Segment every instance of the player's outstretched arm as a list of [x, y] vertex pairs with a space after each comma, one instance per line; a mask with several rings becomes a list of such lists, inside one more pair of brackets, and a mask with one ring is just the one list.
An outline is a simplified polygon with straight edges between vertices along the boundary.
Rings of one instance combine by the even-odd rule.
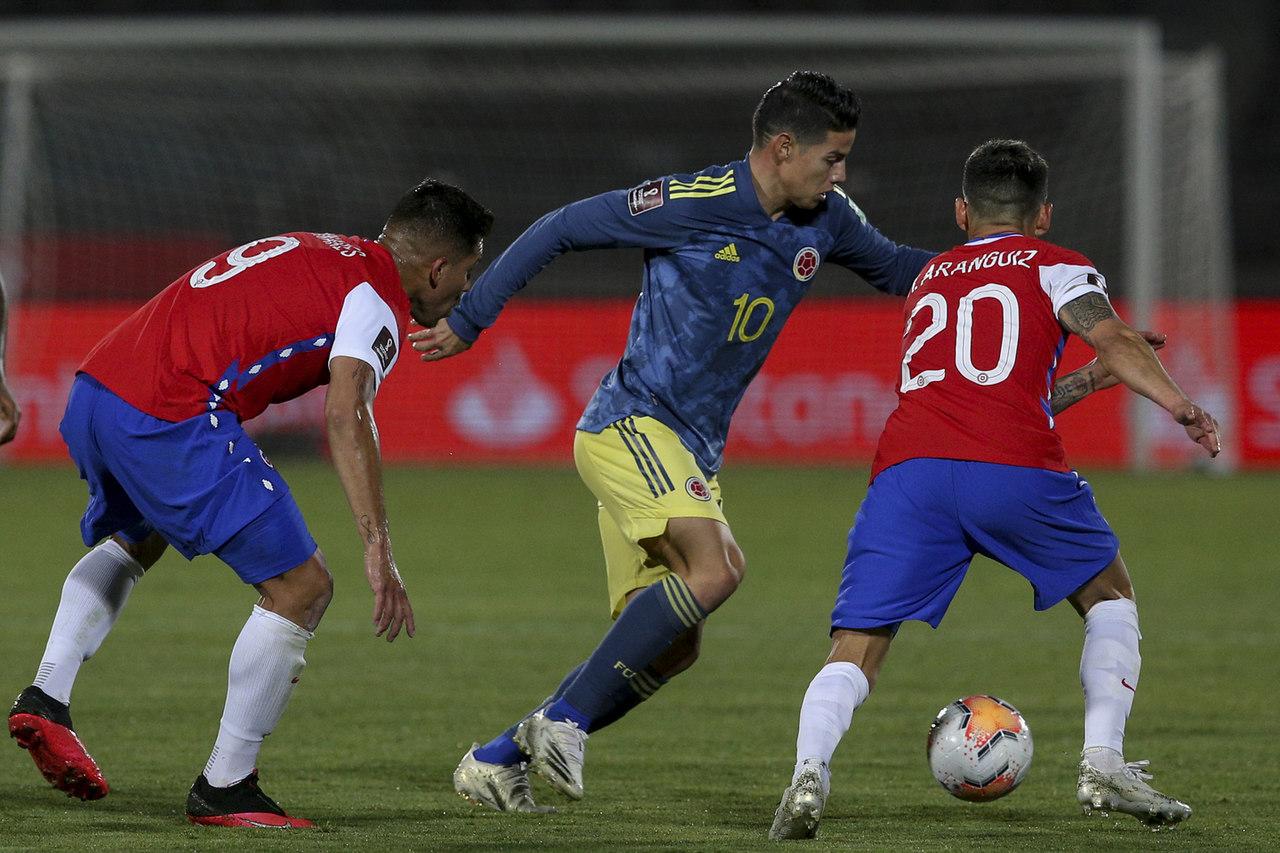
[[412, 346], [428, 362], [462, 353], [494, 322], [509, 299], [558, 256], [567, 252], [606, 248], [666, 248], [682, 244], [689, 228], [688, 204], [670, 202], [650, 207], [636, 201], [635, 193], [648, 189], [658, 192], [656, 180], [630, 190], [617, 190], [574, 202], [542, 216], [511, 244], [480, 276], [443, 323], [408, 335]]
[[[1050, 401], [1051, 410], [1055, 416], [1076, 403], [1093, 393], [1119, 385], [1120, 381], [1102, 366], [1097, 358], [1065, 376], [1059, 377], [1055, 384]], [[1145, 341], [1155, 350], [1163, 348], [1166, 342], [1166, 335], [1151, 331], [1138, 331]]]
[[937, 252], [894, 243], [869, 222], [864, 214], [843, 189], [837, 187], [828, 197], [836, 214], [836, 239], [827, 259], [857, 273], [876, 289], [890, 294], [902, 296], [908, 294], [915, 279]]
[[1058, 312], [1059, 320], [1067, 330], [1079, 336], [1097, 352], [1099, 364], [1113, 376], [1132, 390], [1150, 399], [1170, 413], [1178, 423], [1184, 426], [1189, 437], [1215, 457], [1221, 450], [1218, 424], [1212, 416], [1188, 398], [1167, 374], [1150, 344], [1138, 333], [1117, 317], [1105, 295], [1097, 292], [1089, 292], [1066, 303]]
[[16, 435], [21, 415], [18, 405], [7, 388], [5, 377], [5, 352], [7, 321], [3, 278], [0, 278], [0, 445], [10, 442]]
[[360, 359], [335, 355], [330, 364], [331, 377], [325, 404], [325, 415], [331, 456], [364, 544], [364, 560], [366, 576], [374, 595], [373, 622], [377, 628], [375, 636], [385, 636], [388, 642], [393, 641], [403, 628], [411, 638], [416, 632], [412, 607], [393, 558], [383, 490], [380, 452], [372, 408], [376, 385], [373, 367]]

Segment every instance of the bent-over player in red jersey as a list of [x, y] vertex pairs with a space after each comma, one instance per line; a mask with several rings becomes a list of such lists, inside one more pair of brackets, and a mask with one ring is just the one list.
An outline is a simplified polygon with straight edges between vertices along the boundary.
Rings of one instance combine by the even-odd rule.
[[177, 279], [102, 340], [83, 361], [72, 387], [60, 430], [90, 494], [80, 531], [91, 551], [71, 570], [34, 683], [21, 692], [8, 718], [10, 731], [52, 785], [85, 801], [107, 795], [108, 783], [77, 737], [69, 712], [71, 690], [81, 664], [99, 649], [136, 584], [170, 544], [186, 558], [213, 553], [261, 595], [231, 652], [226, 703], [213, 753], [188, 794], [186, 813], [194, 823], [231, 826], [304, 827], [311, 823], [288, 815], [258, 787], [257, 758], [264, 736], [274, 730], [305, 664], [304, 652], [333, 594], [333, 580], [284, 479], [240, 426], [270, 406], [328, 384], [325, 415], [332, 458], [364, 546], [364, 573], [373, 592], [376, 636], [414, 635], [414, 615], [392, 554], [372, 405], [375, 393], [399, 357], [410, 317], [429, 328], [453, 308], [466, 286], [492, 224], [492, 214], [456, 187], [428, 180], [401, 197], [377, 240], [323, 233], [290, 233], [259, 239], [211, 259]]
[[[810, 684], [801, 709], [794, 776], [776, 813], [770, 834], [774, 839], [814, 837], [829, 790], [829, 762], [856, 709], [866, 699], [900, 623], [914, 619], [938, 626], [976, 553], [985, 555], [1024, 575], [1033, 587], [1036, 611], [1068, 599], [1085, 621], [1085, 638], [1080, 670], [1085, 697], [1085, 734], [1077, 791], [1082, 806], [1126, 812], [1152, 825], [1177, 823], [1190, 815], [1190, 807], [1151, 788], [1145, 762], [1125, 762], [1122, 737], [1139, 677], [1139, 629], [1133, 589], [1114, 534], [1097, 508], [1090, 488], [1066, 463], [1053, 416], [1092, 389], [1093, 378], [1120, 382], [1163, 407], [1212, 456], [1220, 451], [1217, 423], [1169, 378], [1147, 341], [1118, 318], [1109, 303], [1105, 281], [1085, 256], [1038, 239], [1050, 226], [1046, 162], [1024, 142], [993, 139], [973, 151], [964, 168], [963, 197], [955, 201], [956, 220], [969, 241], [931, 260], [919, 274], [907, 299], [897, 404], [880, 437], [869, 489], [856, 518], [831, 623], [833, 645], [826, 664]], [[1079, 381], [1055, 389], [1054, 374], [1068, 333], [1076, 334], [1097, 351], [1099, 371], [1083, 371]]]

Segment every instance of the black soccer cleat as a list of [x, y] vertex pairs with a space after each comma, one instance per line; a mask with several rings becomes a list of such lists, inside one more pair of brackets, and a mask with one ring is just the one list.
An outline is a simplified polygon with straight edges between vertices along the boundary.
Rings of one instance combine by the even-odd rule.
[[310, 828], [314, 825], [310, 820], [288, 816], [279, 805], [261, 790], [258, 783], [258, 774], [255, 769], [248, 777], [226, 788], [220, 788], [210, 785], [203, 773], [197, 777], [188, 795], [186, 809], [187, 818], [194, 824], [249, 828]]
[[41, 689], [33, 685], [24, 689], [15, 700], [9, 715], [28, 714], [33, 715], [60, 725], [68, 729], [74, 730], [68, 706], [52, 698]]
[[109, 787], [99, 768], [75, 733], [68, 706], [54, 699], [33, 684], [19, 694], [8, 716], [9, 732], [21, 748], [28, 750], [41, 773], [54, 787], [82, 800], [96, 800], [108, 795]]

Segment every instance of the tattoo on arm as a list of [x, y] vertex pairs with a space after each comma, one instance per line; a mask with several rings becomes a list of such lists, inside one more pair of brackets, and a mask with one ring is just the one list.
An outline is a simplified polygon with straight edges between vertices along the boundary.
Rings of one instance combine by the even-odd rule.
[[1087, 396], [1095, 390], [1093, 378], [1086, 371], [1078, 371], [1065, 376], [1056, 383], [1051, 396], [1050, 404], [1053, 415], [1057, 415], [1070, 406]]
[[377, 526], [373, 520], [367, 515], [362, 515], [359, 524], [362, 534], [364, 535], [366, 544], [376, 544], [378, 540], [377, 530]]
[[1060, 319], [1069, 331], [1088, 341], [1090, 333], [1100, 322], [1117, 317], [1105, 295], [1091, 291], [1067, 303], [1060, 312]]
[[376, 383], [373, 368], [363, 361], [356, 361], [352, 371], [351, 376], [362, 400], [367, 403], [372, 400], [376, 392]]

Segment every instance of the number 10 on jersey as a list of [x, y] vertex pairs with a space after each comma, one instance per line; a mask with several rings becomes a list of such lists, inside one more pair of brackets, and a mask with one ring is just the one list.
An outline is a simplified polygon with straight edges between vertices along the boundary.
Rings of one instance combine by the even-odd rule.
[[[957, 307], [955, 339], [955, 364], [961, 375], [976, 384], [988, 386], [1003, 382], [1012, 372], [1016, 358], [1019, 335], [1019, 306], [1015, 294], [1005, 285], [989, 283], [975, 289], [960, 299]], [[931, 292], [922, 297], [913, 309], [908, 319], [908, 331], [916, 315], [928, 307], [931, 314], [931, 321], [905, 351], [901, 365], [901, 392], [905, 393], [922, 388], [946, 377], [947, 369], [929, 369], [912, 376], [909, 363], [929, 340], [945, 330], [948, 324], [948, 306], [945, 296], [937, 292]], [[1001, 307], [1001, 346], [997, 364], [988, 370], [975, 367], [972, 358], [974, 304], [981, 299], [995, 299]]]
[[760, 337], [771, 319], [775, 309], [775, 304], [771, 299], [762, 296], [752, 300], [749, 293], [744, 292], [733, 303], [737, 310], [726, 340], [731, 341], [751, 342]]

